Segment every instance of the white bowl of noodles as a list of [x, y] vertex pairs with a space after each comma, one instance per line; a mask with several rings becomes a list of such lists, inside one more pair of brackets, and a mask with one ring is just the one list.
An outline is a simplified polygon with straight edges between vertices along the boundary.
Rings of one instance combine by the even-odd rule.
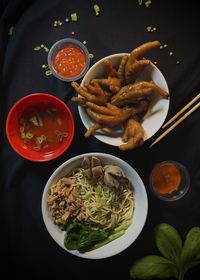
[[[99, 259], [113, 256], [121, 252], [131, 245], [138, 237], [142, 230], [146, 220], [148, 207], [147, 194], [143, 183], [140, 177], [134, 169], [127, 163], [121, 159], [109, 154], [101, 153], [87, 153], [72, 158], [65, 162], [53, 172], [46, 184], [42, 198], [42, 214], [45, 225], [50, 235], [59, 246], [70, 253], [79, 257], [91, 259]], [[131, 203], [127, 202], [122, 202], [126, 205], [121, 205], [118, 212], [118, 218], [114, 212], [115, 219], [120, 221], [120, 215], [124, 215], [124, 217], [128, 217], [130, 209], [128, 209], [122, 213], [123, 209], [129, 205], [133, 207], [131, 216], [129, 220], [130, 222], [128, 226], [125, 230], [122, 235], [109, 242], [105, 242], [103, 241], [102, 246], [97, 246], [90, 250], [84, 252], [84, 253], [77, 250], [67, 249], [64, 244], [65, 234], [65, 230], [61, 228], [56, 223], [53, 217], [48, 203], [48, 199], [53, 186], [63, 177], [69, 177], [73, 170], [75, 170], [75, 174], [79, 169], [84, 158], [89, 158], [90, 160], [93, 156], [97, 158], [101, 161], [103, 167], [110, 165], [118, 166], [123, 172], [127, 180], [129, 187], [128, 193], [130, 190], [133, 199]], [[123, 188], [126, 188], [127, 183], [123, 183]], [[121, 225], [116, 223], [116, 230]], [[109, 209], [109, 203], [107, 199], [108, 207]], [[123, 192], [128, 191], [124, 189]]]

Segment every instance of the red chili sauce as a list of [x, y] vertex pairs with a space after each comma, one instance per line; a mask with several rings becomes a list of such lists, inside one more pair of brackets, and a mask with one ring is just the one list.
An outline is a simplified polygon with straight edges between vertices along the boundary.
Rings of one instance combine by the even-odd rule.
[[82, 72], [86, 65], [86, 62], [84, 54], [81, 50], [73, 47], [67, 47], [62, 49], [61, 49], [55, 56], [53, 60], [53, 66], [56, 72], [62, 76], [67, 78], [69, 77], [73, 77], [78, 75]]
[[169, 194], [177, 190], [180, 185], [181, 181], [181, 174], [179, 169], [174, 164], [170, 163], [167, 164], [155, 167], [152, 173], [152, 185], [155, 191], [161, 194]]

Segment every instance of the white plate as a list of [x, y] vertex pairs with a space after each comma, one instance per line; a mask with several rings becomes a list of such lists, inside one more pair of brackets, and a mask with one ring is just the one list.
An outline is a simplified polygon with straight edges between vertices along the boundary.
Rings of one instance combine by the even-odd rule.
[[[70, 253], [79, 257], [91, 259], [98, 259], [110, 257], [117, 254], [121, 252], [131, 245], [134, 242], [141, 232], [145, 223], [147, 215], [148, 205], [147, 196], [145, 188], [143, 183], [141, 179], [135, 170], [127, 163], [119, 158], [108, 154], [100, 153], [90, 153], [86, 154], [83, 154], [70, 159], [62, 164], [61, 166], [56, 169], [49, 179], [45, 187], [42, 198], [42, 214], [44, 222], [48, 231], [51, 236], [59, 246]], [[132, 224], [129, 227], [124, 235], [100, 248], [86, 253], [81, 253], [77, 251], [70, 251], [64, 247], [64, 231], [61, 231], [58, 226], [54, 224], [53, 219], [49, 211], [47, 203], [47, 199], [49, 194], [49, 190], [50, 186], [56, 182], [62, 177], [69, 173], [73, 169], [79, 166], [85, 156], [88, 157], [95, 156], [101, 159], [103, 163], [108, 164], [112, 163], [121, 167], [132, 184], [134, 193], [135, 203], [135, 207]]]
[[[148, 111], [142, 124], [146, 134], [145, 140], [146, 140], [153, 136], [160, 128], [163, 124], [167, 116], [169, 108], [169, 99], [160, 99], [157, 95], [151, 104], [151, 105]], [[114, 66], [118, 65], [123, 55], [130, 55], [127, 53], [117, 53], [119, 54], [114, 54], [103, 58], [94, 64], [89, 70], [82, 81], [81, 85], [84, 85], [84, 83], [89, 81], [94, 78], [99, 78], [105, 76], [105, 71], [103, 67], [103, 62], [106, 58], [110, 60]], [[152, 63], [146, 67], [138, 79], [139, 80], [152, 81], [166, 91], [169, 92], [169, 90], [165, 79], [160, 70]], [[118, 146], [123, 143], [120, 136], [121, 134], [121, 130], [113, 133], [109, 134], [99, 131], [94, 134], [94, 137], [103, 142], [114, 146]], [[88, 115], [85, 110], [83, 106], [78, 106], [79, 114], [84, 125], [88, 130], [94, 123]]]

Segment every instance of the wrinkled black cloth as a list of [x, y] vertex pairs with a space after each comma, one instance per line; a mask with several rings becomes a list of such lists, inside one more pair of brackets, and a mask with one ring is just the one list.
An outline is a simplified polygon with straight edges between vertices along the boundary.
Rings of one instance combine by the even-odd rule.
[[[7, 0], [1, 1], [0, 8], [0, 99], [1, 133], [0, 150], [1, 178], [0, 191], [2, 223], [1, 228], [2, 239], [1, 240], [3, 267], [8, 276], [13, 268], [15, 274], [24, 277], [33, 276], [38, 278], [42, 276], [58, 279], [63, 276], [67, 279], [104, 279], [117, 277], [123, 279], [130, 279], [129, 270], [132, 264], [140, 257], [151, 254], [159, 254], [154, 241], [153, 230], [158, 223], [169, 223], [179, 231], [183, 239], [191, 227], [200, 225], [200, 135], [199, 131], [200, 111], [195, 112], [177, 127], [159, 143], [150, 149], [149, 145], [162, 131], [158, 132], [141, 147], [126, 153], [121, 151], [116, 147], [107, 145], [92, 137], [85, 139], [84, 135], [85, 129], [78, 114], [77, 105], [72, 103], [70, 99], [74, 92], [69, 83], [65, 83], [52, 76], [46, 77], [42, 68], [42, 64], [47, 64], [47, 55], [44, 51], [36, 52], [32, 49], [37, 45], [44, 44], [49, 47], [58, 40], [67, 37], [73, 37], [81, 41], [86, 41], [89, 52], [94, 54], [91, 65], [103, 57], [113, 53], [130, 52], [134, 47], [151, 40], [160, 40], [162, 45], [167, 44], [166, 48], [151, 51], [147, 56], [154, 62], [155, 61], [165, 77], [170, 91], [170, 107], [167, 119], [171, 117], [194, 97], [200, 91], [200, 37], [199, 30], [200, 22], [199, 11], [193, 2], [185, 4], [180, 1], [160, 1], [152, 0], [152, 5], [147, 8], [144, 3], [140, 6], [137, 0], [109, 1], [97, 0], [101, 10], [100, 15], [96, 17], [92, 7], [97, 1], [66, 1], [62, 0], [34, 1]], [[90, 260], [76, 257], [66, 252], [55, 243], [46, 230], [41, 213], [41, 200], [44, 187], [52, 172], [63, 162], [72, 157], [87, 152], [105, 152], [118, 156], [134, 167], [141, 177], [147, 190], [149, 206], [147, 219], [144, 228], [135, 242], [124, 251], [117, 255], [109, 258], [97, 260]], [[32, 162], [22, 158], [13, 151], [8, 142], [5, 131], [6, 118], [11, 107], [22, 97], [35, 92], [51, 93], [67, 103], [73, 114], [75, 125], [75, 134], [73, 142], [68, 151], [58, 158], [52, 161], [40, 163]], [[164, 160], [175, 160], [185, 165], [190, 174], [191, 182], [189, 192], [181, 199], [172, 203], [161, 201], [154, 197], [149, 188], [149, 174], [154, 164]], [[200, 267], [192, 268], [186, 275], [184, 279], [199, 279]], [[78, 15], [78, 23], [71, 22], [67, 23], [63, 20], [75, 11]], [[63, 21], [63, 27], [54, 28], [53, 24], [55, 19]], [[148, 26], [156, 27], [156, 31], [150, 32], [146, 31]], [[8, 35], [11, 26], [14, 26], [13, 35]]]

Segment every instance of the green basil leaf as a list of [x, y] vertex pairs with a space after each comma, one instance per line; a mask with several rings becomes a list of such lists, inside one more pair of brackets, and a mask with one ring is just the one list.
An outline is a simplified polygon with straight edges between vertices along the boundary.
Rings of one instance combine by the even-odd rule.
[[151, 256], [147, 256], [140, 259], [134, 264], [133, 265], [130, 270], [130, 275], [132, 278], [147, 279], [152, 279], [159, 278], [163, 279], [171, 277], [177, 277], [178, 273], [176, 268], [174, 264], [170, 261], [165, 258], [159, 256], [153, 255]]
[[[199, 262], [200, 260], [200, 227], [193, 227], [188, 233], [185, 240], [181, 256], [182, 266], [184, 267], [185, 271], [189, 269], [192, 262], [194, 264]], [[192, 267], [194, 266], [193, 264]]]
[[175, 228], [168, 224], [162, 223], [163, 224], [159, 224], [155, 229], [155, 238], [157, 247], [163, 256], [167, 258], [176, 264], [179, 264], [179, 261], [182, 250], [182, 241], [180, 236], [176, 230]]

